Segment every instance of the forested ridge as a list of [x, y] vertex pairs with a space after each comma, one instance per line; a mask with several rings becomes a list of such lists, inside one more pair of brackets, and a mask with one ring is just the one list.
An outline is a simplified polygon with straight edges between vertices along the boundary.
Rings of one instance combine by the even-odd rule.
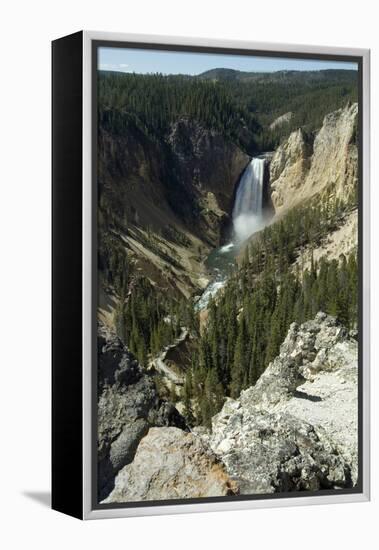
[[[185, 76], [165, 76], [160, 74], [142, 75], [138, 74], [100, 73], [98, 84], [99, 104], [99, 124], [104, 128], [116, 134], [126, 131], [131, 125], [135, 125], [153, 137], [161, 138], [169, 131], [170, 125], [180, 117], [188, 117], [202, 124], [206, 129], [218, 131], [232, 140], [254, 151], [253, 137], [259, 130], [259, 126], [252, 112], [247, 109], [245, 105], [234, 98], [229, 88], [223, 83], [202, 80]], [[246, 142], [246, 131], [250, 138]]]
[[[344, 106], [349, 101], [357, 101], [357, 71], [339, 70], [325, 70], [323, 71], [280, 71], [276, 73], [237, 73], [232, 79], [228, 79], [228, 85], [233, 96], [246, 106], [249, 111], [254, 113], [260, 125], [261, 130], [256, 138], [258, 147], [262, 150], [269, 150], [275, 147], [294, 130], [301, 127], [309, 134], [321, 127], [323, 119], [326, 114]], [[289, 121], [271, 130], [269, 126], [275, 118], [290, 111], [293, 115]]]
[[[345, 106], [348, 101], [357, 101], [357, 71], [332, 71], [299, 72], [293, 71], [270, 74], [250, 73], [244, 78], [229, 78], [226, 73], [203, 74], [198, 76], [150, 74], [146, 75], [100, 72], [98, 81], [99, 111], [99, 122], [101, 126], [117, 134], [135, 125], [152, 135], [160, 137], [168, 131], [171, 123], [183, 115], [196, 120], [206, 128], [219, 131], [241, 146], [250, 154], [276, 147], [282, 139], [295, 129], [302, 127], [308, 132], [313, 132], [320, 127], [325, 114]], [[290, 121], [272, 130], [268, 126], [277, 117], [287, 112], [292, 112], [293, 116]]]

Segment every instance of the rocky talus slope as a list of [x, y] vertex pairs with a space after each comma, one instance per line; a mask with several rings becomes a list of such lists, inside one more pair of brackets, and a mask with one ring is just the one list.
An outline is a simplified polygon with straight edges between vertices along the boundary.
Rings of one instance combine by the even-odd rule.
[[211, 434], [202, 436], [225, 465], [228, 473], [237, 483], [242, 494], [352, 487], [357, 483], [357, 395], [357, 341], [331, 317], [319, 312], [314, 320], [300, 325], [292, 324], [278, 356], [268, 367], [255, 386], [243, 391], [238, 400], [228, 399], [220, 413], [213, 418]]
[[354, 189], [357, 183], [358, 171], [358, 155], [356, 141], [356, 134], [358, 111], [358, 104], [354, 103], [325, 116], [322, 127], [315, 136], [306, 135], [303, 130], [299, 129], [292, 133], [286, 141], [278, 147], [271, 161], [270, 168], [270, 182], [272, 203], [277, 213], [289, 209], [301, 201], [323, 191], [332, 189], [335, 196], [345, 199]]

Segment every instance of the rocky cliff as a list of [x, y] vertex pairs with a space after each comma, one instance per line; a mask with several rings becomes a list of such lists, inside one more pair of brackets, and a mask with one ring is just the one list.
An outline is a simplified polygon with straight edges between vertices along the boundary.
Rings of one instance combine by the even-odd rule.
[[269, 126], [270, 130], [274, 130], [274, 129], [283, 125], [287, 123], [291, 120], [293, 116], [293, 112], [288, 112], [281, 115], [274, 120]]
[[117, 336], [102, 325], [99, 327], [98, 346], [98, 497], [103, 503], [142, 500], [179, 498], [191, 498], [238, 494], [238, 488], [210, 448], [188, 430], [184, 419], [170, 402], [161, 399], [158, 394], [153, 377], [143, 369]]
[[189, 432], [182, 418], [173, 406], [158, 399], [152, 380], [115, 337], [104, 336], [98, 341], [102, 351], [100, 363], [101, 377], [99, 404], [100, 497], [105, 503], [245, 494], [267, 494], [275, 492], [348, 488], [357, 484], [358, 472], [357, 343], [355, 335], [351, 334], [332, 317], [320, 312], [313, 320], [300, 325], [292, 324], [278, 355], [254, 386], [242, 392], [238, 400], [227, 399], [220, 413], [213, 418], [211, 433], [200, 427]]
[[321, 129], [314, 135], [307, 135], [301, 128], [292, 133], [286, 141], [278, 147], [271, 161], [270, 168], [270, 182], [272, 202], [277, 213], [286, 210], [318, 193], [331, 190], [335, 196], [345, 199], [356, 188], [358, 173], [358, 157], [356, 139], [358, 108], [358, 104], [354, 103], [325, 116]]
[[[188, 191], [188, 195], [191, 199], [194, 195], [198, 207], [200, 207], [200, 220], [195, 220], [190, 216], [190, 225], [194, 221], [203, 224], [212, 235], [213, 215], [225, 215], [231, 211], [235, 187], [239, 177], [249, 161], [249, 157], [227, 138], [216, 131], [206, 130], [196, 122], [185, 118], [182, 118], [172, 124], [167, 140], [173, 154], [178, 171], [178, 178]], [[213, 246], [219, 244], [219, 227], [216, 223], [211, 240]], [[213, 202], [215, 207], [211, 208]], [[192, 230], [196, 229], [190, 226]]]
[[186, 425], [185, 421], [172, 404], [159, 398], [154, 381], [142, 368], [120, 339], [103, 326], [99, 326], [98, 339], [98, 487], [100, 500], [106, 497], [113, 488], [114, 484], [114, 479], [120, 469], [132, 461], [140, 441], [148, 432], [151, 426], [176, 426], [186, 430]]
[[357, 397], [357, 341], [332, 317], [319, 313], [314, 320], [299, 326], [293, 323], [280, 350], [280, 354], [269, 366], [255, 385], [243, 392], [238, 400], [228, 399], [220, 413], [213, 418], [211, 435], [202, 436], [225, 465], [228, 473], [244, 494], [351, 487], [357, 483], [357, 452], [358, 446], [357, 423], [358, 418]]

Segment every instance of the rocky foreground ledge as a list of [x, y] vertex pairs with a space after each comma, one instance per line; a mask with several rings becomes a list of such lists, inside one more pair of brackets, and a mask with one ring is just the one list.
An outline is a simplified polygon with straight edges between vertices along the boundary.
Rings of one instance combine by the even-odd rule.
[[174, 426], [180, 428], [183, 433], [187, 430], [185, 420], [172, 404], [159, 398], [153, 379], [138, 363], [132, 354], [116, 335], [101, 324], [98, 333], [98, 478], [98, 492], [99, 500], [103, 500], [114, 488], [115, 477], [122, 468], [133, 461], [136, 452], [142, 438], [148, 434], [150, 428], [155, 427]]
[[[211, 433], [200, 427], [189, 433], [183, 426], [183, 420], [171, 404], [159, 402], [148, 380], [130, 359], [130, 354], [120, 343], [103, 345], [103, 352], [115, 354], [125, 380], [129, 380], [129, 389], [118, 382], [104, 385], [101, 393], [100, 426], [102, 456], [114, 465], [106, 476], [107, 498], [102, 490], [106, 503], [177, 498], [191, 498], [243, 494], [251, 494], [353, 487], [357, 482], [358, 412], [357, 367], [358, 359], [356, 338], [332, 317], [320, 312], [313, 320], [301, 325], [292, 324], [278, 356], [268, 367], [255, 386], [243, 391], [238, 400], [227, 399], [222, 411], [213, 418]], [[133, 434], [141, 422], [140, 411], [143, 411], [144, 429], [138, 432], [131, 449], [128, 434]], [[129, 367], [138, 370], [136, 377], [129, 378], [125, 374]], [[163, 408], [171, 411], [170, 418], [159, 413]], [[129, 356], [129, 363], [120, 359], [123, 354]], [[123, 412], [124, 404], [128, 406], [128, 415]], [[117, 422], [117, 431], [113, 430], [112, 423]], [[113, 456], [117, 456], [117, 464], [111, 461]]]
[[319, 312], [315, 319], [300, 325], [292, 324], [278, 356], [269, 366], [254, 386], [242, 392], [238, 400], [228, 399], [220, 413], [213, 418], [211, 435], [202, 436], [225, 465], [228, 473], [238, 483], [241, 493], [271, 493], [281, 491], [308, 490], [351, 487], [357, 483], [358, 410], [357, 403], [357, 340], [331, 317]]

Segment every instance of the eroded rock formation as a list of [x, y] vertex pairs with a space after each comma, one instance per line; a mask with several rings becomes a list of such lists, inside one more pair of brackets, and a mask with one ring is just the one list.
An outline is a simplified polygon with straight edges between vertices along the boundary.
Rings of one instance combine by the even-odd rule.
[[321, 129], [316, 133], [315, 137], [306, 135], [302, 129], [295, 130], [284, 143], [280, 145], [273, 156], [270, 166], [270, 177], [271, 197], [276, 213], [290, 208], [299, 202], [325, 190], [332, 190], [335, 196], [345, 199], [354, 190], [357, 183], [358, 157], [356, 141], [358, 106], [356, 102], [325, 116]]

